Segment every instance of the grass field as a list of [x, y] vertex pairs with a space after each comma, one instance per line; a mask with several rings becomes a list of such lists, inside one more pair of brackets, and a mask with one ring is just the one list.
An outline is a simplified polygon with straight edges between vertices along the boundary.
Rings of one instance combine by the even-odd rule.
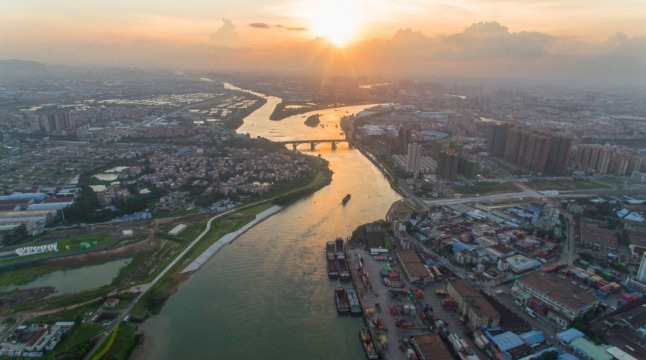
[[610, 188], [606, 185], [589, 180], [579, 179], [577, 180], [555, 180], [551, 181], [547, 180], [534, 180], [529, 182], [529, 186], [536, 190], [584, 190], [599, 189]]
[[457, 193], [468, 194], [484, 194], [494, 192], [520, 192], [521, 190], [513, 183], [503, 183], [485, 182], [481, 182], [473, 185], [461, 186], [453, 186], [453, 190]]
[[[45, 258], [55, 255], [59, 255], [63, 253], [77, 251], [82, 249], [81, 244], [86, 242], [89, 248], [104, 245], [108, 243], [112, 240], [111, 236], [106, 234], [98, 234], [96, 235], [89, 235], [66, 239], [48, 242], [46, 243], [58, 243], [58, 252], [49, 252], [39, 253], [32, 255], [28, 255], [0, 260], [0, 264], [6, 265], [23, 262], [25, 259], [34, 260]], [[2, 280], [0, 280], [0, 284], [2, 284]]]

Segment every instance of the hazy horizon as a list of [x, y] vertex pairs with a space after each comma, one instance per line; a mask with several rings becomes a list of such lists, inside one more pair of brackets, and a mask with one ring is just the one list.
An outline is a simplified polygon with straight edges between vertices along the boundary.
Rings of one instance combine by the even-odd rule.
[[107, 7], [69, 0], [53, 3], [41, 0], [27, 2], [0, 0], [6, 10], [0, 16], [0, 58], [36, 61], [51, 65], [106, 66], [159, 69], [226, 71], [297, 72], [324, 76], [333, 75], [397, 77], [408, 76], [527, 79], [555, 82], [575, 82], [581, 85], [643, 86], [646, 82], [646, 8], [633, 1], [591, 3], [575, 0], [557, 2], [547, 1], [524, 1], [512, 4], [504, 0], [498, 0], [484, 4], [471, 0], [452, 2], [404, 1], [394, 4], [384, 1], [300, 1], [280, 0], [269, 6], [259, 1], [245, 0], [234, 4], [193, 2], [178, 4], [165, 0], [151, 4], [140, 3], [133, 5], [121, 0], [113, 2]]

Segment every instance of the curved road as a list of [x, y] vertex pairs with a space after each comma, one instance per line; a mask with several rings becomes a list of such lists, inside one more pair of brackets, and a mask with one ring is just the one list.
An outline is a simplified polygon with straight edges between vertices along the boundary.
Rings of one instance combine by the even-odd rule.
[[[163, 270], [149, 283], [143, 285], [135, 286], [140, 293], [119, 315], [103, 332], [104, 335], [109, 334], [113, 331], [117, 324], [121, 323], [138, 301], [164, 276], [205, 236], [210, 230], [212, 222], [217, 219], [233, 212], [238, 211], [245, 207], [239, 207], [214, 216], [210, 218], [204, 231], [198, 235], [192, 243], [188, 246]], [[103, 343], [109, 336], [102, 336], [91, 350], [85, 355], [84, 360], [88, 360], [91, 359], [93, 354], [100, 348]]]

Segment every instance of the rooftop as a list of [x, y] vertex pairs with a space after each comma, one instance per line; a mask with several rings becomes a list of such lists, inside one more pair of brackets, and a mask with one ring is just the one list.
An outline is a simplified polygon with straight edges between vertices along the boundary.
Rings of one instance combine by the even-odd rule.
[[402, 262], [420, 262], [420, 260], [416, 252], [412, 250], [400, 250], [399, 252], [398, 250], [398, 255]]
[[574, 349], [580, 352], [585, 354], [592, 360], [613, 360], [613, 357], [605, 351], [603, 347], [596, 345], [588, 340], [582, 337], [573, 340], [570, 344]]
[[474, 288], [472, 284], [467, 279], [458, 279], [450, 283], [450, 284], [465, 302], [469, 303], [476, 313], [476, 314], [491, 317], [501, 316], [498, 312], [480, 292]]
[[511, 349], [519, 347], [525, 344], [521, 337], [512, 332], [508, 331], [492, 337], [493, 341], [497, 344], [499, 349], [502, 351], [507, 351]]
[[568, 344], [575, 339], [584, 336], [584, 334], [580, 331], [579, 330], [574, 328], [570, 328], [561, 332], [556, 335], [558, 339]]
[[427, 335], [415, 336], [414, 341], [416, 347], [420, 353], [422, 360], [428, 359], [439, 360], [453, 360], [453, 357], [449, 351], [445, 344], [439, 336], [439, 335], [431, 334]]
[[567, 280], [561, 279], [555, 276], [535, 272], [517, 280], [518, 283], [523, 283], [539, 292], [572, 309], [575, 310], [597, 301], [598, 299], [584, 290], [572, 284]]

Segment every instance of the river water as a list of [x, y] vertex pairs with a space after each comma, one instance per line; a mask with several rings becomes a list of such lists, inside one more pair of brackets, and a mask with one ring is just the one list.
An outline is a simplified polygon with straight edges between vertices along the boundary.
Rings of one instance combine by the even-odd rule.
[[[400, 198], [390, 187], [383, 175], [359, 151], [348, 149], [347, 144], [339, 144], [337, 151], [332, 151], [329, 144], [321, 144], [313, 154], [327, 158], [334, 173], [332, 183], [314, 194], [304, 198], [256, 226], [225, 247], [179, 288], [177, 293], [170, 298], [160, 314], [147, 320], [140, 328], [146, 335], [139, 357], [149, 359], [361, 359], [365, 357], [358, 338], [358, 331], [363, 324], [363, 319], [337, 316], [333, 299], [333, 290], [337, 282], [328, 280], [324, 258], [325, 242], [339, 236], [346, 237], [360, 224], [383, 219], [390, 205]], [[325, 139], [340, 138], [339, 116], [359, 112], [367, 106], [357, 106], [317, 111], [324, 127], [309, 128], [302, 123], [309, 114], [298, 115], [279, 121], [269, 121], [269, 116], [280, 99], [268, 96], [267, 104], [248, 116], [238, 132], [280, 141], [294, 139]], [[341, 200], [348, 192], [353, 196], [346, 206], [341, 206]], [[302, 147], [309, 153], [309, 144]]]

